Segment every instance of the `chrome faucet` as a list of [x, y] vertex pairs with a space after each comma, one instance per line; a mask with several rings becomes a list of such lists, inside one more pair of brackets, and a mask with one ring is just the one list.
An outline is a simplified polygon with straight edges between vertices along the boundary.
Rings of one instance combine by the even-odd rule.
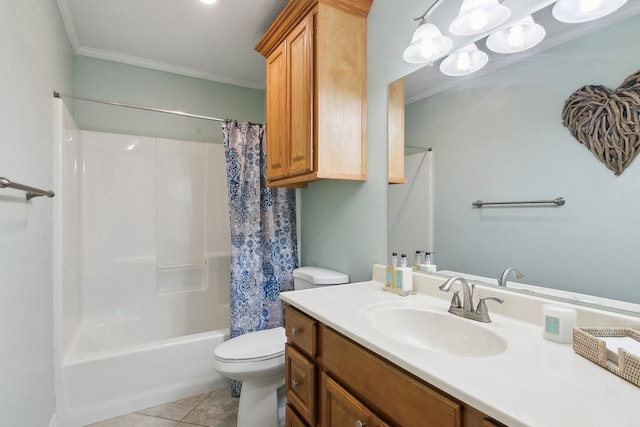
[[521, 273], [521, 272], [514, 268], [510, 267], [506, 269], [502, 273], [501, 277], [498, 282], [499, 286], [506, 287], [507, 285], [507, 280], [510, 273], [513, 272], [516, 278], [521, 278], [525, 276]]
[[475, 288], [475, 284], [470, 285], [462, 276], [452, 276], [439, 287], [440, 290], [447, 292], [451, 290], [452, 286], [456, 281], [460, 281], [463, 289], [463, 301], [462, 305], [459, 298], [458, 291], [453, 291], [454, 294], [448, 311], [453, 314], [466, 318], [486, 323], [491, 322], [486, 305], [485, 300], [493, 300], [501, 304], [505, 301], [501, 298], [493, 297], [480, 298], [476, 309], [473, 306], [473, 295]]

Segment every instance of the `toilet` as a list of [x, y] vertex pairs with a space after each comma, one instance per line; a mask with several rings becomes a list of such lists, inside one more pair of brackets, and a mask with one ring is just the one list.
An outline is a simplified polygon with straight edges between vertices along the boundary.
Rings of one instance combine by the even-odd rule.
[[[271, 329], [252, 332], [230, 339], [215, 348], [213, 365], [215, 370], [225, 377], [243, 382], [238, 411], [237, 427], [278, 427], [285, 424], [283, 412], [285, 401], [283, 390], [285, 375], [284, 371], [286, 334], [283, 326]], [[348, 283], [348, 275], [324, 268], [307, 266], [294, 269], [294, 290], [299, 290]]]

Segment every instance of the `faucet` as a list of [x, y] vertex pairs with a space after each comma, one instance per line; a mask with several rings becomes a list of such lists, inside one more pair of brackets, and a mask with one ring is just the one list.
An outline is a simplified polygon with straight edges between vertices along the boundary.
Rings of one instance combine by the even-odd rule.
[[453, 314], [466, 318], [486, 323], [491, 322], [486, 305], [485, 300], [493, 300], [501, 304], [505, 301], [501, 298], [495, 297], [488, 297], [480, 298], [476, 309], [473, 306], [473, 295], [475, 288], [475, 284], [470, 285], [462, 276], [453, 276], [446, 280], [439, 288], [441, 290], [445, 292], [449, 292], [456, 281], [460, 281], [463, 291], [463, 301], [462, 305], [459, 298], [458, 291], [453, 291], [454, 294], [448, 311]]
[[499, 285], [503, 287], [507, 287], [507, 278], [512, 271], [517, 279], [524, 277], [524, 276], [521, 272], [514, 268], [510, 267], [506, 269], [505, 269], [502, 274], [500, 279], [498, 281]]

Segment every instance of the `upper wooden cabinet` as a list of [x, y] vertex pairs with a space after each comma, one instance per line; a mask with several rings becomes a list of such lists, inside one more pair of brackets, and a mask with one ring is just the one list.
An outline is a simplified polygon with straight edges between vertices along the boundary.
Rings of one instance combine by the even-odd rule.
[[255, 47], [266, 59], [267, 184], [271, 186], [298, 186], [317, 179], [337, 179], [366, 180], [366, 109], [366, 19], [372, 0], [291, 0]]

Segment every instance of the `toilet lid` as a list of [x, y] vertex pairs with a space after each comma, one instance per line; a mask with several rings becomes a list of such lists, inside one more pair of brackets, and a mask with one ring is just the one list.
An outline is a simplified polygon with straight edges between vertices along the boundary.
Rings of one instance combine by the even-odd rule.
[[286, 336], [285, 329], [281, 327], [277, 327], [272, 329], [252, 332], [233, 338], [217, 346], [214, 352], [216, 359], [228, 362], [254, 360], [265, 360], [274, 358], [283, 355], [286, 341]]

